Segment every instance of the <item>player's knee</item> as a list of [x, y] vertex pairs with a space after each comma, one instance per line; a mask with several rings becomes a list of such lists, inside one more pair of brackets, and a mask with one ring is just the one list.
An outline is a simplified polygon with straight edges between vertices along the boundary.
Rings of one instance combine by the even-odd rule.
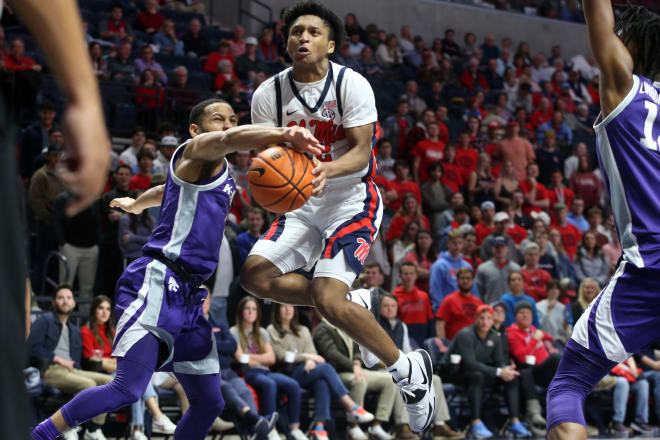
[[548, 440], [587, 440], [587, 434], [586, 430], [584, 426], [576, 423], [563, 423], [556, 426], [551, 429], [548, 434]]
[[131, 387], [120, 385], [117, 381], [113, 381], [109, 386], [113, 391], [115, 391], [122, 406], [126, 406], [136, 402], [141, 399], [144, 392], [136, 387]]
[[241, 269], [240, 276], [240, 282], [242, 287], [251, 294], [263, 299], [269, 299], [271, 293], [270, 283], [273, 278], [281, 275], [279, 269], [269, 261], [262, 257], [258, 256], [249, 256], [246, 260]]
[[337, 301], [332, 299], [331, 295], [322, 294], [318, 294], [313, 297], [315, 305], [320, 314], [332, 324], [336, 326], [339, 322], [342, 315], [341, 310], [342, 312], [343, 306], [342, 301]]
[[216, 392], [204, 403], [207, 408], [208, 406], [209, 412], [213, 412], [214, 416], [219, 416], [222, 412], [224, 408], [225, 404], [224, 400], [221, 394]]

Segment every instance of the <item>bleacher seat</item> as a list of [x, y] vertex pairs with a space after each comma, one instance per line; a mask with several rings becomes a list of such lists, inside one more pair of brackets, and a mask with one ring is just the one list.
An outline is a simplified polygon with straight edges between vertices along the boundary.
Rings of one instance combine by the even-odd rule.
[[189, 72], [188, 77], [188, 85], [195, 90], [206, 91], [210, 91], [213, 79], [211, 75], [205, 72]]
[[114, 105], [113, 116], [113, 121], [112, 125], [115, 130], [124, 134], [131, 132], [135, 126], [138, 116], [137, 108], [134, 104], [124, 103], [118, 103]]

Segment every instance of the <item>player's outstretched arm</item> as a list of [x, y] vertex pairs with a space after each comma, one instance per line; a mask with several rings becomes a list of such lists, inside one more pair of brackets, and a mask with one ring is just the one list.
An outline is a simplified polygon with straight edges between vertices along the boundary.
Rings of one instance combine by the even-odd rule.
[[8, 0], [34, 35], [48, 58], [60, 85], [67, 97], [68, 108], [64, 117], [64, 126], [67, 133], [67, 157], [61, 176], [68, 189], [78, 198], [67, 207], [67, 214], [72, 215], [78, 213], [90, 204], [101, 192], [105, 184], [110, 160], [109, 152], [110, 142], [104, 121], [97, 83], [91, 68], [91, 63], [82, 30], [82, 26], [76, 2], [72, 0]]
[[600, 85], [601, 93], [601, 107], [605, 116], [617, 107], [629, 92], [633, 84], [632, 76], [634, 65], [631, 55], [624, 44], [614, 32], [615, 20], [610, 0], [584, 0], [583, 4], [591, 48], [601, 71]]
[[199, 134], [192, 139], [184, 152], [184, 157], [195, 160], [216, 161], [235, 151], [246, 151], [263, 148], [273, 144], [282, 143], [289, 143], [299, 150], [316, 155], [321, 154], [322, 147], [318, 140], [314, 137], [308, 129], [299, 127], [271, 127], [259, 125], [246, 125], [222, 131], [210, 132]]
[[165, 187], [165, 185], [159, 185], [144, 192], [136, 199], [129, 197], [116, 198], [111, 201], [109, 205], [112, 208], [119, 208], [128, 213], [139, 214], [145, 209], [161, 205]]

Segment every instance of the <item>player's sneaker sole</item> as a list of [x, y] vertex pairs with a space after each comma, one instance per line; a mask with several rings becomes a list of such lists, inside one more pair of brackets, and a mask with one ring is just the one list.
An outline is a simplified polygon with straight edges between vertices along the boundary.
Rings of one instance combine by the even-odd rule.
[[409, 426], [412, 431], [416, 433], [422, 432], [428, 429], [433, 422], [434, 418], [436, 403], [436, 399], [433, 381], [433, 373], [432, 362], [429, 354], [425, 350], [419, 349], [406, 355], [410, 366], [410, 371], [408, 377], [401, 380], [398, 384], [401, 388], [401, 394], [409, 414]]

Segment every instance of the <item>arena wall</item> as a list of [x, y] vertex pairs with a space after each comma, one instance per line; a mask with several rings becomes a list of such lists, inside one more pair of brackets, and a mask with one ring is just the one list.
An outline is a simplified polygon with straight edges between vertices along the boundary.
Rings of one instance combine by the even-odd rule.
[[[511, 37], [516, 45], [520, 41], [527, 41], [531, 46], [533, 52], [541, 50], [548, 54], [552, 45], [557, 43], [562, 46], [564, 57], [569, 58], [577, 54], [590, 54], [585, 25], [580, 24], [525, 15], [435, 0], [318, 0], [329, 5], [342, 17], [349, 12], [355, 13], [362, 26], [372, 22], [383, 28], [398, 32], [401, 26], [405, 24], [411, 25], [414, 34], [422, 35], [429, 44], [434, 37], [442, 36], [445, 29], [451, 27], [457, 30], [457, 38], [461, 44], [465, 32], [470, 31], [475, 32], [480, 43], [487, 33], [493, 33], [498, 41], [505, 36]], [[294, 0], [270, 0], [266, 2], [273, 8], [273, 16], [277, 17], [282, 7], [292, 5]], [[260, 17], [267, 17], [262, 7], [251, 5], [254, 14]], [[248, 24], [248, 32], [257, 33], [260, 26], [255, 22], [252, 29]]]

